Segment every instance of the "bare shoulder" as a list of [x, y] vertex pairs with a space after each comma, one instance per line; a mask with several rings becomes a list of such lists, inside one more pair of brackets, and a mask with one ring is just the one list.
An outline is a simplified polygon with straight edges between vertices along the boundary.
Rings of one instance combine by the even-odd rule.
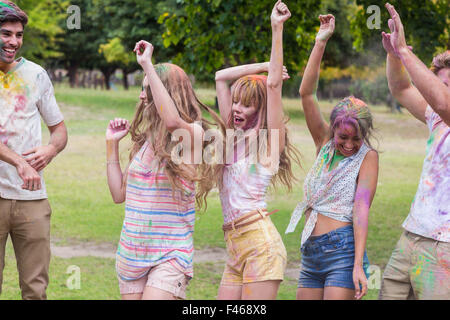
[[376, 150], [372, 149], [368, 151], [365, 157], [364, 161], [376, 161], [378, 164], [379, 157], [378, 152]]
[[361, 165], [361, 167], [360, 171], [378, 169], [379, 160], [379, 156], [377, 151], [373, 149], [372, 149], [368, 151]]

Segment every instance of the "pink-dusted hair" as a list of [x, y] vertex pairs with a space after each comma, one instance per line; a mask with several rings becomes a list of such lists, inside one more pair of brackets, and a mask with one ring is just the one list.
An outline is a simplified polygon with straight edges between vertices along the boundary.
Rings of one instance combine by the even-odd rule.
[[334, 133], [337, 128], [344, 124], [349, 124], [354, 127], [368, 146], [372, 147], [370, 140], [373, 134], [373, 118], [369, 108], [365, 102], [353, 96], [349, 96], [340, 101], [333, 109], [330, 115], [330, 137], [334, 142]]

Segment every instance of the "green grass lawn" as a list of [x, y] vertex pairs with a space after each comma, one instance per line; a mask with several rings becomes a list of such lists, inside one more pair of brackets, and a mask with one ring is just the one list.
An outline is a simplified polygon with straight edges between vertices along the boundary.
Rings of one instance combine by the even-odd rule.
[[[83, 89], [70, 89], [65, 86], [56, 86], [56, 97], [64, 114], [69, 133], [68, 147], [45, 169], [45, 178], [52, 210], [52, 237], [57, 238], [60, 243], [67, 244], [75, 242], [106, 242], [114, 244], [118, 242], [124, 215], [124, 205], [113, 204], [108, 188], [106, 176], [105, 130], [110, 118], [123, 117], [132, 120], [139, 93], [139, 87], [132, 88], [128, 91], [106, 91]], [[383, 270], [402, 231], [401, 225], [407, 214], [416, 190], [424, 157], [427, 134], [427, 128], [407, 114], [390, 114], [385, 106], [373, 106], [373, 110], [379, 145], [375, 144], [380, 152], [380, 170], [378, 187], [370, 215], [367, 249], [370, 262]], [[49, 299], [120, 299], [113, 259], [87, 257], [66, 259], [53, 257], [50, 270], [50, 283], [47, 293]], [[292, 141], [302, 153], [302, 168], [295, 167], [294, 171], [299, 180], [292, 193], [287, 193], [285, 188], [281, 187], [271, 191], [268, 200], [269, 210], [280, 209], [272, 218], [282, 236], [288, 253], [288, 268], [298, 268], [300, 261], [299, 249], [300, 233], [304, 224], [303, 219], [294, 233], [286, 235], [284, 231], [288, 224], [292, 210], [302, 198], [303, 181], [315, 157], [315, 149], [307, 128], [299, 99], [283, 99], [284, 107], [291, 119], [289, 126]], [[221, 226], [223, 221], [217, 191], [212, 191], [208, 199], [208, 211], [197, 215], [194, 237], [196, 249], [212, 247], [225, 247]], [[188, 288], [188, 299], [215, 299], [223, 269], [223, 264], [212, 261], [207, 263], [199, 263], [194, 266], [195, 276]], [[20, 299], [14, 255], [10, 243], [7, 248], [6, 266], [4, 271], [3, 290], [0, 299]], [[81, 289], [68, 290], [66, 283], [69, 276], [66, 269], [72, 265], [79, 266], [81, 273]], [[281, 284], [278, 299], [295, 299], [296, 279], [288, 279]], [[209, 105], [214, 105], [214, 89], [196, 89], [200, 99]], [[125, 139], [121, 143], [122, 168], [127, 164], [129, 140]], [[324, 101], [322, 108], [327, 118], [335, 101]], [[364, 299], [376, 299], [378, 290], [372, 289]], [[48, 133], [44, 131], [44, 141], [48, 141]]]

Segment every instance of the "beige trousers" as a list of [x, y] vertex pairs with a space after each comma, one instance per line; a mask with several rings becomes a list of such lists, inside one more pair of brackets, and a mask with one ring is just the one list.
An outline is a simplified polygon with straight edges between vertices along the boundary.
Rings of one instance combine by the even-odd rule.
[[46, 289], [48, 285], [48, 275], [50, 260], [50, 223], [51, 209], [47, 199], [37, 200], [13, 200], [0, 198], [0, 294], [3, 277], [3, 271], [5, 264], [5, 248], [8, 236], [10, 234], [16, 257], [19, 276], [19, 282], [23, 300], [36, 299], [46, 299]]

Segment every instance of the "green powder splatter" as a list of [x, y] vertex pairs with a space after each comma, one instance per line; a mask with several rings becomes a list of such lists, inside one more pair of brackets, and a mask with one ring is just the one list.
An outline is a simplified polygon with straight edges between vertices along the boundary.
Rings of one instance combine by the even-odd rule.
[[15, 11], [12, 7], [5, 3], [1, 2], [0, 3], [0, 7], [5, 7], [10, 9], [14, 11]]

